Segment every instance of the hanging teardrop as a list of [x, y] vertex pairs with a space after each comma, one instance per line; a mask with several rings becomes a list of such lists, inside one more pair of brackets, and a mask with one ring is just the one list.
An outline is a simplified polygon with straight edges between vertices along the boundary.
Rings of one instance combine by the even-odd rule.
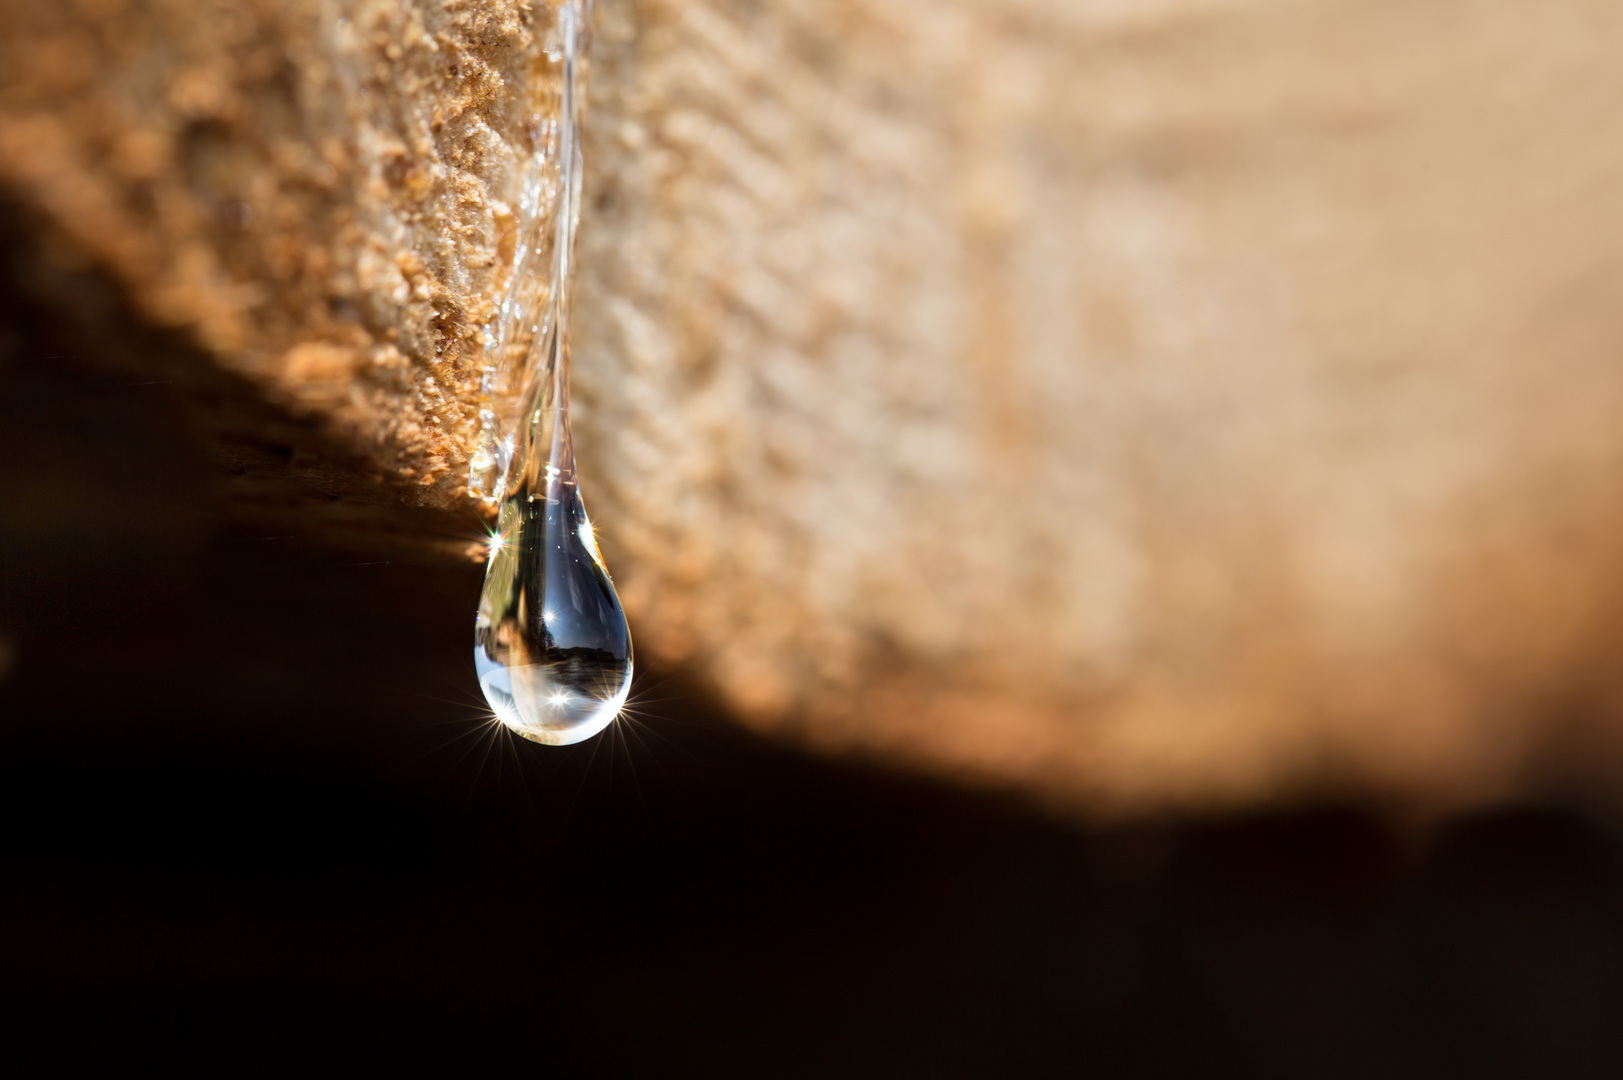
[[603, 730], [622, 709], [630, 687], [633, 659], [630, 631], [573, 479], [564, 479], [554, 473], [545, 480], [547, 492], [538, 496], [525, 489], [506, 499], [501, 509], [476, 620], [475, 662], [481, 687], [497, 718], [515, 733], [541, 743], [564, 745], [581, 741]]

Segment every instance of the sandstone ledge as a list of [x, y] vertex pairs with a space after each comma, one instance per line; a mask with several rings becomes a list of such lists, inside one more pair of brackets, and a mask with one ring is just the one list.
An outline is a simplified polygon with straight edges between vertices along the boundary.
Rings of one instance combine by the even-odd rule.
[[[1462, 4], [1167, 0], [1166, 4], [686, 4], [605, 0], [597, 12], [577, 328], [577, 431], [589, 497], [644, 654], [697, 674], [749, 724], [1030, 789], [1092, 809], [1243, 802], [1329, 788], [1447, 803], [1610, 768], [1616, 731], [1623, 471], [1623, 277], [1623, 144], [1605, 120], [1619, 92], [1620, 15], [1590, 0], [1487, 14]], [[473, 432], [477, 334], [500, 283], [509, 177], [552, 93], [526, 8], [505, 2], [6, 3], [0, 3], [0, 181], [45, 256], [105, 268], [136, 311], [348, 454], [331, 475], [376, 471], [396, 504], [467, 520], [462, 476]]]

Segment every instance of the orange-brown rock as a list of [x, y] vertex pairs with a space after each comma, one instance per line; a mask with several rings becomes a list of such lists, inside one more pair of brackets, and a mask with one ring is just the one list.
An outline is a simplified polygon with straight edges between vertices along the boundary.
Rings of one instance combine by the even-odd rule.
[[[1454, 0], [1026, 0], [996, 3], [601, 0], [596, 13], [575, 357], [577, 439], [587, 491], [644, 655], [706, 679], [748, 724], [1033, 790], [1100, 809], [1255, 800], [1328, 787], [1432, 800], [1482, 797], [1578, 769], [1604, 777], [1617, 748], [1623, 496], [1623, 139], [1608, 118], [1623, 89], [1623, 13], [1601, 0], [1489, 6]], [[510, 244], [512, 174], [553, 94], [534, 15], [508, 0], [0, 1], [0, 183], [53, 247], [109, 268], [147, 320], [179, 328], [294, 414], [312, 416], [421, 504], [457, 509], [473, 431], [478, 343]]]

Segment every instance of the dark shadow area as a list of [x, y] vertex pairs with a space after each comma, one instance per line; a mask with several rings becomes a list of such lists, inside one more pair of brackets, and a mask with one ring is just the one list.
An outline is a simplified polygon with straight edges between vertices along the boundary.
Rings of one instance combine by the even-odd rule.
[[1605, 1077], [1623, 1075], [1623, 842], [1612, 824], [1563, 808], [1505, 809], [1408, 836], [1359, 808], [1078, 830], [1004, 798], [803, 754], [732, 728], [675, 676], [641, 680], [637, 721], [575, 748], [517, 745], [485, 724], [471, 665], [478, 568], [339, 550], [297, 528], [267, 534], [231, 510], [220, 464], [201, 448], [194, 408], [171, 384], [134, 379], [87, 356], [55, 360], [60, 317], [11, 291], [0, 324], [0, 994], [11, 1055], [30, 1044], [61, 1062], [192, 1059], [228, 1075], [384, 1068], [462, 1075], [502, 1062], [539, 1075], [808, 1077], [895, 1076]]

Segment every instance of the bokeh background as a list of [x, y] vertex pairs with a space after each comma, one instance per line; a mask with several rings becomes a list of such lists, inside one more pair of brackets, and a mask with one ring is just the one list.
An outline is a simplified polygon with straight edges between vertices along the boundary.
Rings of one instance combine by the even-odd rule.
[[605, 738], [563, 750], [516, 744], [491, 728], [467, 659], [484, 512], [461, 494], [491, 251], [500, 250], [501, 154], [525, 143], [525, 103], [548, 99], [525, 3], [0, 2], [0, 991], [9, 1045], [57, 1059], [192, 1060], [235, 1074], [332, 1067], [727, 1076], [1616, 1076], [1623, 1068], [1623, 833], [1618, 794], [1623, 498], [1622, 141], [1608, 124], [1623, 26], [1609, 4], [1353, 0], [911, 4], [602, 2], [598, 7], [578, 318], [577, 424], [590, 500], [639, 637], [634, 711]]

